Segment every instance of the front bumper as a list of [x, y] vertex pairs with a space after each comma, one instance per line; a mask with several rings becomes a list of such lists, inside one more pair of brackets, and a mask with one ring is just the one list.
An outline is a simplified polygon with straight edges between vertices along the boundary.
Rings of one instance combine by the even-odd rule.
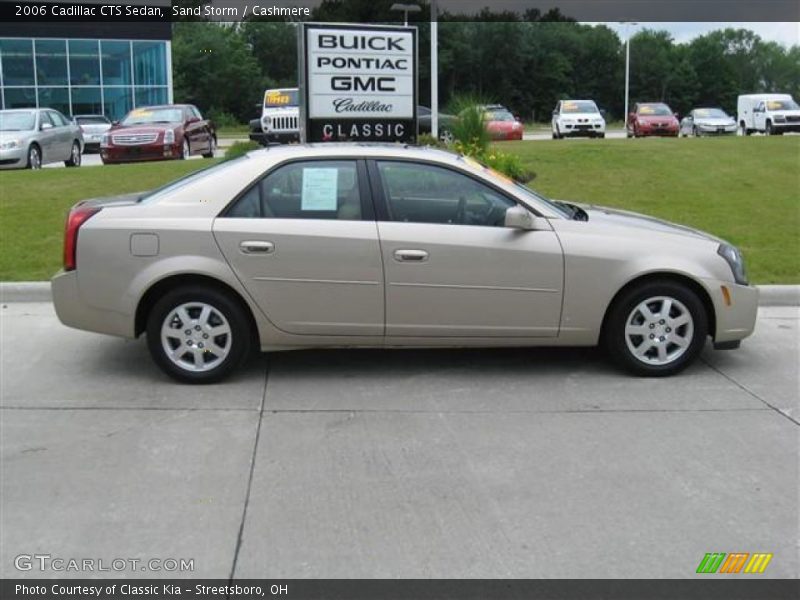
[[605, 126], [596, 126], [592, 125], [588, 126], [580, 125], [568, 127], [564, 126], [563, 128], [559, 127], [559, 132], [562, 136], [569, 137], [597, 137], [605, 134]]
[[77, 271], [65, 271], [61, 270], [51, 279], [51, 286], [54, 308], [59, 319], [64, 325], [78, 329], [105, 334], [129, 338], [134, 338], [134, 316], [100, 309], [93, 307], [82, 298], [79, 289]]
[[146, 161], [169, 160], [180, 158], [182, 150], [181, 144], [178, 143], [166, 145], [159, 143], [146, 145], [118, 146], [101, 146], [100, 149], [101, 158], [104, 164]]
[[0, 150], [0, 169], [14, 169], [25, 168], [27, 165], [27, 152], [24, 146], [10, 149]]
[[664, 137], [677, 137], [679, 133], [679, 128], [676, 127], [672, 128], [662, 127], [664, 128], [646, 127], [639, 127], [639, 135], [643, 137], [651, 136]]
[[282, 143], [286, 144], [300, 141], [300, 136], [299, 131], [279, 132], [270, 132], [266, 133], [262, 132], [251, 132], [249, 134], [249, 139], [265, 146], [271, 143]]
[[772, 123], [774, 131], [782, 133], [785, 132], [800, 132], [800, 122], [774, 122]]
[[[710, 296], [714, 306], [716, 326], [715, 331], [711, 333], [716, 344], [723, 344], [741, 340], [751, 335], [754, 331], [757, 315], [759, 292], [756, 287], [740, 285], [726, 281], [711, 279], [704, 279], [703, 283]], [[723, 288], [727, 289], [730, 303], [727, 302]]]
[[727, 135], [735, 135], [737, 132], [737, 126], [730, 127], [720, 126], [722, 127], [708, 126], [697, 126], [696, 129], [699, 134], [704, 136]]

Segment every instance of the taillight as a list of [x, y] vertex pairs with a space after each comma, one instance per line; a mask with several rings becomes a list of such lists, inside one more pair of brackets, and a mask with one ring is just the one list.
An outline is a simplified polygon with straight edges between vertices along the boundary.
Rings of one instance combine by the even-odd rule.
[[101, 210], [102, 208], [79, 204], [72, 208], [67, 218], [65, 230], [64, 247], [64, 270], [68, 271], [76, 269], [76, 257], [78, 233], [81, 226], [90, 218]]

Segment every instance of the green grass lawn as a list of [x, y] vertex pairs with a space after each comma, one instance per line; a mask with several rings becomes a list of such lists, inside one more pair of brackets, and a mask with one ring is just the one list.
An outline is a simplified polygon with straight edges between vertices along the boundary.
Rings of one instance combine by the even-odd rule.
[[28, 281], [49, 279], [61, 266], [64, 224], [69, 208], [80, 200], [152, 189], [195, 170], [209, 166], [213, 160], [189, 160], [120, 165], [98, 166], [78, 168], [43, 169], [39, 171], [0, 171], [0, 281]]
[[[626, 208], [703, 229], [735, 243], [744, 251], [752, 281], [759, 283], [800, 283], [800, 136], [709, 139], [567, 140], [560, 142], [513, 142], [498, 144], [504, 151], [517, 153], [537, 175], [531, 186], [548, 196]], [[207, 159], [72, 169], [45, 169], [41, 171], [0, 171], [0, 281], [48, 280], [60, 267], [64, 221], [70, 206], [82, 199], [151, 189], [211, 163]]]
[[773, 137], [719, 138], [568, 140], [556, 142], [509, 142], [496, 145], [502, 150], [518, 154], [537, 175], [531, 186], [547, 196], [567, 200], [576, 200], [632, 210], [702, 229], [732, 242], [744, 252], [751, 280], [757, 283], [800, 283], [800, 136]]

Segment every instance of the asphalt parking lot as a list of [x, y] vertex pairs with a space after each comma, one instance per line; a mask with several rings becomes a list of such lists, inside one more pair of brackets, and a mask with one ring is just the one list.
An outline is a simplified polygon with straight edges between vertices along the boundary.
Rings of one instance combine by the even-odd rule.
[[[0, 577], [87, 575], [70, 572], [15, 571], [16, 555], [42, 553], [64, 558], [168, 557], [194, 559], [194, 577], [338, 578], [342, 577], [485, 578], [690, 578], [706, 552], [769, 552], [775, 555], [762, 577], [798, 577], [798, 564], [798, 347], [800, 343], [800, 309], [787, 307], [761, 308], [756, 333], [737, 352], [705, 352], [701, 361], [681, 376], [662, 380], [630, 378], [616, 371], [595, 350], [302, 351], [257, 357], [229, 383], [202, 388], [169, 382], [151, 362], [142, 340], [130, 342], [68, 329], [58, 322], [49, 303], [7, 303], [0, 312], [2, 461]], [[101, 575], [167, 575], [126, 571]]]

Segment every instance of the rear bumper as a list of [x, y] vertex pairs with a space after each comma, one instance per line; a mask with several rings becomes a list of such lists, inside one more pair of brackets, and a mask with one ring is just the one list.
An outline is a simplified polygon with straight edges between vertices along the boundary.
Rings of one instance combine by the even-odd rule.
[[[757, 315], [759, 292], [756, 287], [739, 285], [724, 281], [706, 279], [703, 283], [710, 295], [714, 306], [716, 321], [716, 330], [712, 333], [715, 344], [727, 345], [727, 343], [741, 340], [751, 335], [754, 331]], [[726, 302], [723, 287], [727, 288], [730, 299], [730, 305]]]
[[51, 279], [51, 287], [53, 302], [57, 316], [64, 325], [78, 329], [105, 334], [129, 338], [134, 338], [134, 316], [100, 309], [93, 307], [83, 300], [79, 292], [77, 271], [60, 271]]
[[180, 144], [162, 145], [164, 144], [152, 144], [150, 145], [122, 146], [101, 146], [100, 151], [103, 164], [161, 160], [170, 160], [180, 158], [182, 149]]

